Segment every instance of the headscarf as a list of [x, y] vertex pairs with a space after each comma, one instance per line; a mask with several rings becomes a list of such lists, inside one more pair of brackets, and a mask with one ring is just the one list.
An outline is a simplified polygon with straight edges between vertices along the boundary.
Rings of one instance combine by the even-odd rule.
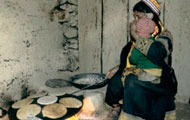
[[[156, 0], [140, 0], [143, 2], [152, 9], [152, 10], [158, 17], [160, 14], [161, 8], [159, 4]], [[158, 26], [155, 26], [155, 31], [152, 35], [153, 38], [154, 36], [155, 40], [158, 36], [159, 30]], [[162, 23], [161, 22], [160, 20], [158, 23], [159, 24], [161, 28], [160, 29], [160, 33], [164, 31], [164, 27]]]

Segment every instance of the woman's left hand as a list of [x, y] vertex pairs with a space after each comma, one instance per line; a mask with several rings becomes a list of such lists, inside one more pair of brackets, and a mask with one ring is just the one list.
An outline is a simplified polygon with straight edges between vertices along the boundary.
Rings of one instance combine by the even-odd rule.
[[116, 66], [108, 71], [106, 74], [105, 79], [111, 79], [116, 72], [117, 72], [119, 68], [119, 64], [118, 66]]

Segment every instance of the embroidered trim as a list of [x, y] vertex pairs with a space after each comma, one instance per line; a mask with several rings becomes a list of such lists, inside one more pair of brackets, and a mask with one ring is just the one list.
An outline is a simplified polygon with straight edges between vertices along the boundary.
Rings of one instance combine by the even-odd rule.
[[[156, 40], [159, 35], [156, 34], [160, 31], [159, 30], [158, 26], [155, 26], [155, 31], [152, 35], [152, 38], [153, 36]], [[160, 20], [159, 23], [160, 27], [161, 25], [161, 35], [162, 33], [165, 29], [162, 23], [161, 22]]]
[[131, 67], [131, 65], [129, 61], [129, 57], [131, 56], [131, 53], [135, 45], [135, 43], [133, 42], [130, 50], [127, 57], [126, 63], [126, 67], [129, 68]]
[[120, 115], [119, 120], [146, 120], [139, 117], [126, 113], [123, 111], [122, 111]]
[[148, 52], [149, 49], [151, 45], [154, 41], [150, 39], [146, 38], [140, 38], [140, 39], [136, 41], [135, 48], [137, 49], [146, 56], [147, 56]]
[[126, 67], [123, 71], [121, 79], [123, 87], [125, 84], [125, 80], [126, 76], [132, 73], [132, 74], [137, 75], [138, 75], [138, 74], [140, 70], [140, 68], [135, 68], [137, 67], [133, 65], [132, 67], [128, 68]]
[[176, 120], [176, 111], [175, 110], [173, 111], [166, 112], [165, 119], [163, 120]]

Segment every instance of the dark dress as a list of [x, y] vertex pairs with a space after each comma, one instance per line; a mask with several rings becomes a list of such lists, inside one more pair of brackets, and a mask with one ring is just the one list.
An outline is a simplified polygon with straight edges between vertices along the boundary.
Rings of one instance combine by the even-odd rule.
[[[138, 79], [137, 75], [133, 74], [132, 73], [126, 76], [124, 86], [122, 85], [121, 76], [122, 78], [122, 73], [124, 69], [126, 66], [126, 59], [131, 48], [133, 42], [129, 42], [122, 50], [120, 57], [120, 65], [119, 69], [116, 73], [111, 79], [108, 85], [105, 99], [106, 103], [112, 106], [114, 104], [119, 104], [119, 100], [123, 99], [123, 112], [127, 114], [128, 115], [136, 116], [147, 120], [164, 120], [165, 115], [167, 111], [171, 111], [175, 110], [174, 95], [175, 97], [176, 91], [170, 90], [165, 83], [161, 81], [159, 84], [155, 84], [149, 81], [142, 81]], [[159, 41], [153, 41], [148, 47], [148, 51], [144, 51], [141, 46], [135, 46], [135, 49], [139, 50], [141, 52], [153, 63], [159, 66], [162, 70], [162, 75], [167, 74], [168, 71], [165, 69], [166, 63], [169, 65], [171, 64], [171, 54], [167, 54], [167, 49], [171, 48], [172, 46], [168, 44], [167, 46], [168, 48], [161, 42]], [[170, 39], [166, 36], [161, 36], [157, 39], [165, 40], [168, 42], [166, 43], [171, 43]], [[161, 79], [166, 79], [163, 77], [161, 77]], [[144, 47], [147, 48], [147, 46]], [[166, 60], [167, 57], [167, 62]]]

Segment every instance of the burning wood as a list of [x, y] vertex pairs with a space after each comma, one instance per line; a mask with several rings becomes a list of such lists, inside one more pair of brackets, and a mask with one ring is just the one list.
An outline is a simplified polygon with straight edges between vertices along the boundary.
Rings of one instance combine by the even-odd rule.
[[64, 120], [79, 120], [78, 115], [77, 114], [67, 119]]

